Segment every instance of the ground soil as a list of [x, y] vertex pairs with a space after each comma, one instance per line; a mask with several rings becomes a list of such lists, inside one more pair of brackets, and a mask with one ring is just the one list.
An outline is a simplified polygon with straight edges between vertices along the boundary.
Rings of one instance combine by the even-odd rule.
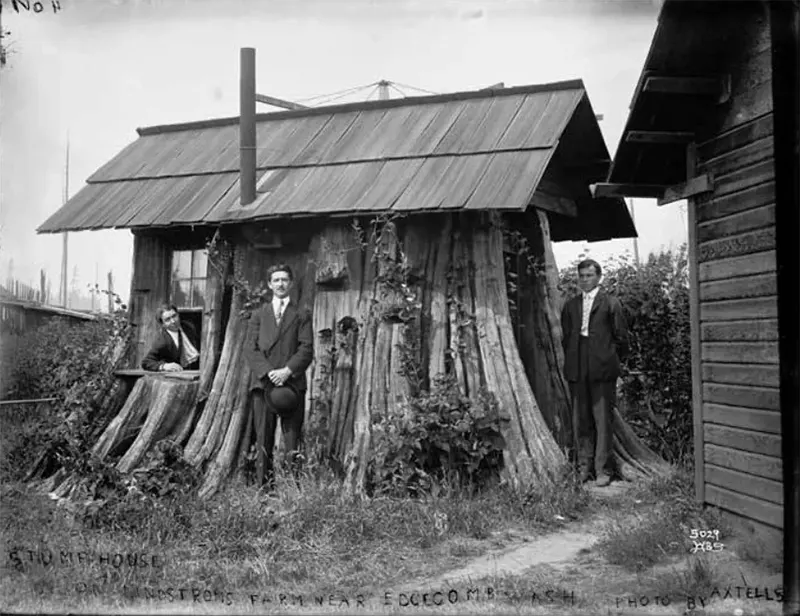
[[[636, 614], [730, 614], [737, 616], [748, 614], [780, 614], [782, 603], [763, 597], [764, 590], [781, 586], [781, 575], [739, 557], [734, 548], [715, 553], [709, 561], [720, 596], [712, 601], [709, 590], [697, 597], [675, 592], [674, 580], [686, 575], [693, 560], [687, 556], [677, 557], [646, 571], [633, 572], [608, 563], [596, 547], [608, 525], [646, 514], [647, 505], [630, 496], [634, 484], [619, 482], [605, 488], [587, 487], [595, 499], [590, 515], [574, 520], [554, 520], [561, 528], [540, 534], [513, 528], [504, 529], [483, 540], [454, 539], [452, 554], [463, 554], [455, 566], [427, 579], [412, 579], [397, 585], [390, 592], [374, 589], [366, 606], [358, 609], [356, 604], [293, 607], [257, 606], [241, 603], [232, 606], [148, 603], [138, 607], [120, 606], [113, 613], [200, 613], [336, 613], [493, 614], [610, 614], [625, 616]], [[26, 606], [38, 612], [63, 612], [64, 606], [40, 602]], [[109, 605], [83, 603], [78, 611], [85, 613], [108, 613]], [[754, 597], [747, 597], [748, 587], [757, 589]], [[671, 596], [664, 596], [665, 588], [672, 588]]]

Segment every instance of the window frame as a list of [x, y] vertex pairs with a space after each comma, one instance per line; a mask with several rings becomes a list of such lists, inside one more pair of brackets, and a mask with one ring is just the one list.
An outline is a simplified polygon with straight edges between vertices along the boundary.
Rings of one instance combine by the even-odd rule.
[[[183, 247], [173, 248], [171, 256], [169, 289], [170, 293], [170, 302], [175, 305], [179, 312], [203, 312], [205, 308], [205, 297], [208, 266], [208, 256], [205, 252], [205, 248]], [[189, 253], [189, 276], [181, 275], [177, 261], [180, 257], [180, 253]], [[181, 288], [181, 294], [186, 296], [186, 301], [180, 304], [177, 302], [176, 284], [188, 283], [188, 289], [185, 293]], [[202, 291], [200, 295], [202, 303], [198, 305], [195, 301], [195, 292], [197, 283], [201, 283]], [[198, 275], [195, 268], [198, 255], [203, 257], [199, 266], [205, 270], [202, 275]]]

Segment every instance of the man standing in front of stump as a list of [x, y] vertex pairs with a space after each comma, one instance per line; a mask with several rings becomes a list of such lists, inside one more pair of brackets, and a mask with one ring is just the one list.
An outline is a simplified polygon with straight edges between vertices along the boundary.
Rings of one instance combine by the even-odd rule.
[[597, 486], [603, 487], [610, 483], [612, 472], [612, 450], [613, 438], [611, 417], [615, 400], [615, 384], [620, 375], [620, 361], [627, 355], [628, 347], [627, 327], [620, 302], [598, 287], [602, 272], [600, 265], [594, 260], [587, 259], [578, 264], [578, 281], [581, 293], [566, 302], [561, 315], [565, 359], [564, 372], [570, 384], [573, 408], [573, 428], [576, 436], [578, 466], [582, 483], [589, 480], [594, 466]]
[[296, 307], [290, 300], [289, 293], [293, 283], [293, 274], [289, 265], [279, 264], [269, 268], [267, 272], [268, 285], [273, 295], [272, 301], [265, 304], [251, 314], [246, 341], [246, 357], [252, 372], [250, 387], [253, 407], [253, 420], [257, 439], [256, 478], [259, 485], [274, 488], [273, 452], [277, 420], [280, 416], [285, 449], [295, 471], [299, 463], [299, 449], [305, 412], [306, 371], [313, 358], [312, 320], [310, 311]]

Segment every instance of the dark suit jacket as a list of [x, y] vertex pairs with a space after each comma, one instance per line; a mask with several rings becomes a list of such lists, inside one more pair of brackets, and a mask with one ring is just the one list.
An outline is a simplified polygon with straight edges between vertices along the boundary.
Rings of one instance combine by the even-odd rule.
[[286, 367], [291, 369], [292, 375], [287, 382], [299, 392], [307, 390], [306, 371], [313, 358], [313, 338], [311, 312], [305, 309], [298, 309], [292, 300], [286, 307], [279, 326], [276, 323], [271, 300], [252, 312], [245, 342], [245, 355], [252, 372], [250, 390], [264, 389], [265, 384], [269, 383], [267, 375], [271, 370]]
[[[161, 366], [166, 363], [180, 363], [181, 351], [183, 344], [183, 338], [179, 337], [180, 345], [176, 346], [172, 338], [163, 326], [160, 330], [157, 337], [141, 364], [142, 368], [149, 371], [159, 371]], [[181, 327], [191, 342], [199, 352], [200, 348], [196, 331], [192, 324], [188, 322], [181, 322]]]
[[[626, 357], [628, 350], [628, 337], [627, 326], [620, 302], [614, 297], [599, 289], [593, 303], [589, 318], [588, 359], [589, 381], [615, 381], [620, 375], [620, 360]], [[578, 380], [579, 368], [578, 347], [583, 311], [583, 296], [580, 294], [566, 302], [562, 310], [561, 321], [563, 336], [562, 341], [565, 357], [564, 373], [567, 380], [573, 382]]]

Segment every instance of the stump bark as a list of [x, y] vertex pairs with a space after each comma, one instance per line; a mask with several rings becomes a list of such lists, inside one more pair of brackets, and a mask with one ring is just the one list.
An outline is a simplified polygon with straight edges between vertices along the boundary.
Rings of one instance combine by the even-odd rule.
[[[262, 284], [265, 270], [273, 263], [288, 262], [296, 273], [292, 301], [312, 307], [315, 338], [314, 360], [310, 368], [306, 424], [312, 431], [316, 447], [341, 471], [347, 495], [365, 494], [373, 424], [445, 375], [453, 375], [464, 395], [474, 398], [484, 388], [494, 395], [507, 421], [500, 424], [506, 444], [503, 474], [510, 484], [521, 488], [554, 483], [567, 461], [572, 446], [572, 421], [568, 386], [563, 377], [558, 279], [546, 214], [529, 215], [523, 228], [533, 261], [542, 267], [529, 268], [516, 263], [517, 284], [525, 288], [509, 304], [509, 272], [504, 260], [504, 234], [509, 230], [506, 218], [486, 213], [457, 213], [381, 222], [368, 237], [357, 234], [349, 224], [331, 221], [309, 233], [308, 243], [259, 252], [243, 240], [237, 240], [223, 267], [209, 269], [203, 330], [203, 353], [199, 381], [185, 382], [150, 376], [139, 379], [121, 409], [96, 442], [94, 450], [100, 457], [119, 456], [118, 469], [131, 472], [159, 439], [169, 438], [185, 445], [184, 458], [205, 472], [199, 495], [211, 497], [235, 469], [243, 467], [252, 439], [249, 386], [250, 370], [243, 357], [248, 321], [241, 293], [228, 290], [232, 281]], [[658, 472], [663, 462], [643, 444], [615, 411], [613, 451], [624, 476]], [[68, 481], [59, 490], [69, 492]]]

